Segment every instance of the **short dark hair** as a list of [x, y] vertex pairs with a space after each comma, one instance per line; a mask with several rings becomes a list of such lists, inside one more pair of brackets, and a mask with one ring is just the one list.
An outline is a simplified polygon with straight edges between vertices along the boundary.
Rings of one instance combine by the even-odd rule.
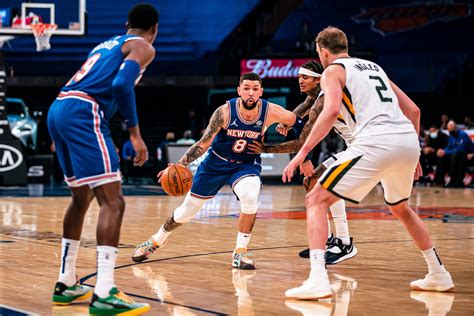
[[312, 71], [319, 74], [322, 74], [324, 70], [323, 66], [318, 62], [316, 61], [309, 61], [301, 65], [301, 67]]
[[260, 85], [262, 85], [262, 81], [259, 75], [255, 73], [251, 72], [247, 73], [243, 73], [245, 74], [241, 75], [239, 82], [239, 86], [244, 80], [259, 81]]
[[128, 13], [128, 22], [127, 29], [135, 28], [144, 30], [148, 30], [152, 27], [158, 23], [159, 13], [152, 4], [148, 3], [139, 3], [134, 6]]
[[348, 51], [348, 42], [346, 34], [341, 30], [335, 27], [329, 26], [319, 32], [315, 40], [319, 47], [327, 49], [330, 53], [335, 54]]

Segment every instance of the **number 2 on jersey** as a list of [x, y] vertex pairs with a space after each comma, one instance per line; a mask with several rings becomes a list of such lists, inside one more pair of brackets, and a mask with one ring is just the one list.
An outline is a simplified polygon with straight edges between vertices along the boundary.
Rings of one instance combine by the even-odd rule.
[[243, 139], [240, 139], [235, 141], [232, 147], [232, 150], [236, 153], [242, 153], [245, 149], [247, 145], [247, 141]]
[[370, 79], [379, 81], [380, 85], [378, 85], [376, 86], [376, 90], [378, 94], [381, 101], [382, 102], [392, 102], [392, 98], [388, 98], [383, 95], [382, 92], [382, 91], [386, 91], [388, 90], [386, 85], [382, 78], [378, 76], [369, 76]]
[[76, 73], [68, 83], [67, 85], [68, 85], [73, 81], [77, 83], [78, 82], [84, 78], [90, 71], [95, 64], [97, 62], [101, 55], [100, 53], [97, 53], [88, 58], [84, 63], [79, 71], [76, 72]]

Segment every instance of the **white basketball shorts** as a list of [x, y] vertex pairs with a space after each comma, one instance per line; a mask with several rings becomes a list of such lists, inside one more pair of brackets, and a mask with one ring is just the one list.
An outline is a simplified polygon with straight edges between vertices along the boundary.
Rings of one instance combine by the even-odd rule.
[[384, 191], [384, 197], [387, 204], [394, 205], [409, 199], [412, 189], [414, 172], [419, 160], [420, 150], [416, 134], [412, 133], [405, 134], [394, 134], [375, 136], [356, 141], [338, 157], [337, 161], [324, 172], [319, 181], [323, 188], [344, 199], [358, 204], [370, 191], [375, 186], [381, 181]]

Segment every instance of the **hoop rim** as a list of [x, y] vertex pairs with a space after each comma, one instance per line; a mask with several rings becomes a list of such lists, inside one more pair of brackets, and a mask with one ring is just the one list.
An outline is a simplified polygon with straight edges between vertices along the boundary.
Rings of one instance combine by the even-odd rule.
[[31, 24], [30, 26], [34, 34], [42, 34], [46, 32], [46, 31], [50, 31], [51, 32], [57, 29], [58, 25], [57, 24], [43, 23], [34, 23], [36, 24]]

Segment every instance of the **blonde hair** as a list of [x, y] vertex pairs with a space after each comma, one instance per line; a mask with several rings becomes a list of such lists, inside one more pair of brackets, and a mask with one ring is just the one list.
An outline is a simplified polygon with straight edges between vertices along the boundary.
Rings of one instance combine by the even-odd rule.
[[337, 54], [343, 52], [348, 52], [348, 42], [346, 34], [341, 30], [335, 27], [329, 26], [319, 32], [315, 40], [319, 47], [327, 49], [332, 54]]

